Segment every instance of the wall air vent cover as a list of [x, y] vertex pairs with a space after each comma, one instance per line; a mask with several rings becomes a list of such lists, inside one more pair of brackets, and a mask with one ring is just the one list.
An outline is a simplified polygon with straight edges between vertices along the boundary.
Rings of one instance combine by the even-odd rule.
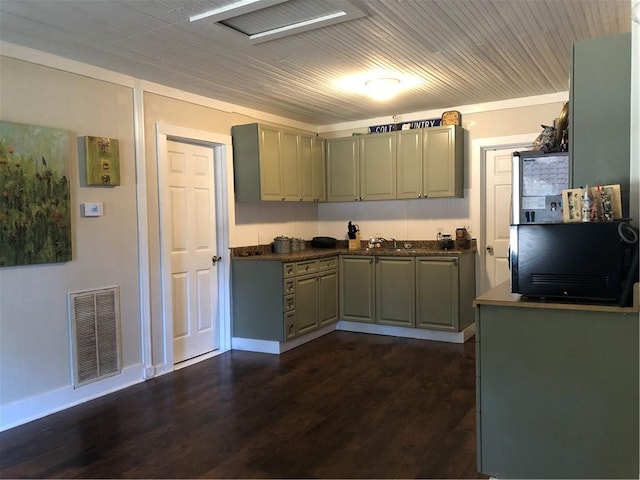
[[71, 336], [73, 381], [74, 388], [78, 387], [121, 372], [121, 353], [119, 291], [118, 287], [105, 288], [79, 292], [69, 293], [69, 315]]

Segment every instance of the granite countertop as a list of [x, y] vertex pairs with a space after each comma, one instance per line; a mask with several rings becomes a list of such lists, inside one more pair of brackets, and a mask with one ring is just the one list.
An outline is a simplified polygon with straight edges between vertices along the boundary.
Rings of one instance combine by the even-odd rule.
[[400, 257], [413, 256], [456, 256], [472, 254], [478, 250], [475, 239], [471, 241], [471, 248], [459, 249], [455, 248], [443, 250], [438, 247], [437, 241], [398, 241], [397, 245], [402, 246], [406, 243], [412, 244], [410, 248], [390, 248], [386, 247], [369, 249], [365, 241], [361, 242], [362, 248], [349, 250], [347, 241], [338, 241], [335, 248], [311, 248], [308, 241], [305, 250], [289, 253], [273, 253], [270, 245], [260, 245], [231, 248], [233, 259], [242, 259], [289, 262], [294, 262], [322, 258], [339, 255], [386, 256], [396, 256]]
[[510, 282], [506, 281], [478, 297], [473, 302], [474, 307], [486, 305], [508, 307], [543, 309], [568, 310], [594, 311], [624, 313], [635, 313], [639, 311], [639, 304], [640, 284], [635, 283], [634, 288], [634, 297], [633, 306], [629, 307], [622, 307], [599, 303], [588, 303], [587, 301], [565, 300], [560, 299], [546, 300], [528, 298], [519, 294], [511, 293]]

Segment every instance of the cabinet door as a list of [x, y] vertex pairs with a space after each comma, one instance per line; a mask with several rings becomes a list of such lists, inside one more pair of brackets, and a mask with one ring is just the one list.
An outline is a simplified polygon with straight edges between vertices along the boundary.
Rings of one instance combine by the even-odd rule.
[[463, 197], [463, 134], [462, 129], [456, 126], [441, 127], [424, 129], [423, 140], [423, 196], [430, 197]]
[[281, 135], [278, 129], [266, 126], [260, 126], [259, 131], [260, 183], [261, 199], [267, 201], [283, 201], [283, 195], [281, 153]]
[[416, 326], [424, 328], [458, 331], [458, 273], [457, 258], [417, 257], [416, 262]]
[[281, 160], [283, 193], [282, 198], [285, 201], [300, 201], [299, 184], [298, 151], [298, 135], [290, 132], [282, 132], [281, 145]]
[[338, 321], [338, 276], [336, 270], [332, 270], [318, 276], [318, 315], [319, 327]]
[[313, 162], [313, 152], [312, 147], [313, 137], [304, 135], [298, 135], [298, 183], [300, 199], [302, 201], [313, 201], [316, 199], [314, 195], [313, 172], [314, 165]]
[[327, 201], [357, 201], [360, 195], [359, 188], [359, 173], [358, 154], [359, 146], [356, 136], [327, 140], [327, 159], [326, 163], [327, 171]]
[[402, 257], [377, 257], [375, 268], [376, 290], [375, 294], [376, 302], [375, 316], [376, 323], [409, 327], [415, 327], [415, 263], [414, 258]]
[[353, 256], [340, 256], [340, 263], [339, 277], [340, 281], [340, 319], [345, 320], [374, 323], [374, 298], [375, 293], [373, 257]]
[[[573, 159], [573, 186], [619, 184], [621, 185], [622, 217], [629, 217], [630, 179], [630, 141], [629, 128], [632, 115], [631, 88], [631, 76], [632, 33], [625, 33], [576, 42], [573, 46], [570, 97], [569, 130], [570, 154]], [[594, 92], [606, 92], [605, 96]]]
[[312, 168], [312, 200], [319, 202], [326, 202], [327, 198], [326, 189], [325, 147], [325, 140], [317, 138], [312, 138], [311, 148]]
[[396, 194], [399, 199], [421, 198], [423, 191], [422, 181], [423, 175], [423, 129], [413, 129], [397, 132], [397, 190]]
[[360, 200], [383, 200], [396, 198], [396, 137], [395, 132], [360, 136], [360, 150], [359, 154], [360, 170]]
[[314, 330], [318, 327], [318, 307], [317, 276], [316, 274], [300, 277], [296, 277], [296, 302], [297, 332], [299, 336]]

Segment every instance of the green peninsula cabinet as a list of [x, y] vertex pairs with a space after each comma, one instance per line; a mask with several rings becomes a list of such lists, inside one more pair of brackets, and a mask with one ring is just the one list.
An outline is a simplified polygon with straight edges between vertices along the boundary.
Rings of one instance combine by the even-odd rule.
[[269, 201], [286, 202], [302, 202], [323, 201], [326, 196], [325, 191], [323, 141], [310, 135], [255, 123], [232, 127], [234, 174], [236, 201], [241, 202]]
[[476, 341], [477, 449], [478, 471], [493, 478], [573, 478], [638, 478], [640, 473], [639, 410], [639, 328], [637, 296], [633, 307], [582, 304], [575, 302], [554, 303], [527, 299], [511, 293], [508, 281], [476, 298]]
[[295, 262], [268, 261], [245, 259], [232, 259], [232, 286], [233, 308], [232, 321], [234, 337], [284, 342], [313, 331], [338, 320], [338, 294], [337, 257], [333, 257]]

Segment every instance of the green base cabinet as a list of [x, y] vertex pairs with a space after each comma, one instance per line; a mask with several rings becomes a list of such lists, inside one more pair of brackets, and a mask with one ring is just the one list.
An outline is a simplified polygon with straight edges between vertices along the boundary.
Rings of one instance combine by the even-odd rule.
[[455, 331], [462, 331], [474, 322], [473, 300], [475, 296], [475, 258], [471, 255], [463, 255], [454, 258], [448, 257], [416, 257], [416, 326], [420, 328]]
[[462, 331], [474, 322], [473, 300], [475, 296], [475, 255], [418, 257], [342, 255], [340, 259], [340, 319], [345, 320], [411, 328], [415, 327], [437, 330]]
[[355, 256], [341, 255], [340, 260], [339, 278], [340, 290], [339, 302], [340, 304], [340, 319], [345, 320], [369, 323], [375, 323], [374, 311], [375, 305], [375, 271], [374, 258], [369, 256]]
[[638, 313], [622, 313], [570, 310], [563, 304], [561, 309], [512, 307], [493, 305], [479, 305], [477, 309], [476, 336], [478, 471], [496, 478], [639, 478], [639, 380]]
[[337, 256], [323, 259], [288, 263], [276, 261], [250, 260], [246, 259], [232, 261], [232, 332], [235, 337], [284, 342], [313, 331], [338, 320], [338, 307]]
[[318, 326], [322, 327], [338, 321], [338, 275], [337, 270], [333, 269], [326, 272], [320, 272], [318, 275]]
[[415, 327], [415, 259], [411, 257], [380, 257], [375, 258], [375, 279], [376, 283], [375, 296], [376, 300], [375, 321], [379, 324], [411, 327]]

